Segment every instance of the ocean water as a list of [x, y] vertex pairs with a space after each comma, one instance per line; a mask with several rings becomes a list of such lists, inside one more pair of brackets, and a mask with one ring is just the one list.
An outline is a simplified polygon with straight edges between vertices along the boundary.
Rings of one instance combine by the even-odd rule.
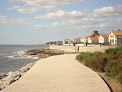
[[39, 59], [37, 56], [30, 56], [24, 55], [25, 53], [25, 51], [34, 49], [38, 49], [50, 47], [46, 45], [0, 45], [0, 75], [2, 75], [6, 74], [10, 72], [13, 72], [30, 63], [35, 61]]

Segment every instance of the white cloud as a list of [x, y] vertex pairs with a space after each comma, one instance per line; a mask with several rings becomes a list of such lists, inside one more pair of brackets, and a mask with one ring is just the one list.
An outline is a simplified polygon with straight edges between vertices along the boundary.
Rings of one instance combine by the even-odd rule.
[[33, 25], [34, 28], [35, 26], [35, 28], [40, 30], [41, 31], [47, 31], [48, 30], [49, 32], [50, 26], [42, 25]]
[[87, 25], [91, 25], [92, 23], [92, 25], [106, 21], [104, 20], [106, 19], [101, 19], [87, 18], [84, 18], [80, 19], [76, 19], [67, 21], [57, 22], [52, 23], [52, 26], [75, 26], [80, 25], [78, 26]]
[[76, 11], [68, 12], [61, 10], [60, 11], [53, 13], [49, 13], [45, 15], [41, 15], [34, 18], [37, 19], [56, 19], [63, 18], [68, 19], [77, 18], [81, 18], [85, 16], [85, 14], [84, 14], [80, 11]]
[[122, 30], [122, 18], [117, 18], [119, 19], [116, 19], [115, 26], [116, 24], [117, 28]]
[[112, 6], [104, 7], [97, 9], [94, 10], [93, 13], [88, 16], [97, 17], [104, 17], [117, 16], [122, 15], [122, 5], [119, 5], [114, 7]]
[[47, 28], [49, 26], [41, 25], [34, 25], [34, 27], [39, 28]]
[[94, 27], [94, 25], [82, 25], [81, 28], [84, 29], [90, 29]]
[[55, 23], [50, 24], [55, 27], [60, 25], [59, 24], [58, 22], [53, 22]]
[[56, 29], [59, 28], [57, 29], [68, 30], [75, 30], [88, 29], [94, 28], [96, 24], [98, 24], [102, 22], [105, 22], [105, 19], [101, 19], [87, 18], [83, 18], [81, 19], [77, 19], [66, 21], [59, 22], [55, 22], [53, 23], [49, 26], [47, 27], [50, 28]]
[[122, 18], [119, 18], [114, 21], [115, 22], [109, 23], [104, 23], [96, 26], [96, 28], [101, 28], [99, 29], [104, 28], [109, 28], [119, 30], [117, 29], [122, 29]]
[[12, 7], [6, 8], [10, 10], [11, 9], [17, 10], [17, 11], [21, 13], [25, 13], [29, 14], [30, 13], [34, 13], [39, 12], [45, 10], [43, 11], [47, 10], [46, 11], [58, 10], [62, 7], [60, 6], [67, 5], [77, 4], [75, 3], [79, 0], [47, 0], [49, 1], [41, 0], [8, 0], [11, 2], [16, 2], [20, 3], [19, 2], [24, 4], [20, 6], [18, 5], [13, 5]]
[[92, 30], [92, 31], [96, 29], [97, 30], [106, 30], [104, 29], [111, 30], [115, 30], [122, 29], [122, 18], [119, 18], [115, 20], [116, 21], [110, 23], [104, 19], [87, 18], [81, 18], [83, 19], [69, 20], [70, 21], [55, 22], [48, 26], [42, 25], [40, 25], [34, 26], [41, 29], [42, 30], [49, 30], [51, 29], [56, 30], [61, 29], [59, 30], [71, 31], [75, 30], [74, 31], [78, 30], [76, 31], [81, 30]]
[[5, 24], [32, 24], [33, 22], [31, 20], [23, 18], [9, 18], [4, 16], [0, 16], [0, 23]]

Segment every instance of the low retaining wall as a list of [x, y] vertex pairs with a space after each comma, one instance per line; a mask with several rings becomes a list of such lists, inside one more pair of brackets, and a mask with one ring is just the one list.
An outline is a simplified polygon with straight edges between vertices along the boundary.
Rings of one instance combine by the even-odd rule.
[[79, 52], [94, 52], [98, 51], [103, 52], [107, 49], [111, 47], [107, 46], [97, 47], [90, 47], [92, 46], [88, 47], [89, 46], [85, 47], [79, 47]]
[[96, 47], [92, 46], [94, 47], [90, 46], [81, 46], [83, 47], [75, 46], [70, 46], [56, 45], [50, 45], [50, 49], [64, 50], [62, 51], [67, 52], [94, 52], [98, 51], [103, 52], [107, 49], [110, 48], [114, 48], [110, 46], [106, 46], [98, 47], [99, 46]]
[[50, 49], [52, 49], [63, 50], [65, 52], [78, 52], [78, 46], [69, 46], [57, 45], [50, 45]]

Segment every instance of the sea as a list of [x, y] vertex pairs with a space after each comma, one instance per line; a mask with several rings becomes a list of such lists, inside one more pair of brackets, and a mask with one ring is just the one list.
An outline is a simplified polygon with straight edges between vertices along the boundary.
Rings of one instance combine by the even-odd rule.
[[0, 75], [7, 75], [8, 73], [16, 71], [22, 67], [23, 67], [32, 62], [34, 62], [38, 60], [40, 58], [37, 56], [31, 56], [25, 55], [25, 51], [30, 50], [36, 49], [47, 48], [50, 46], [46, 45], [0, 45]]

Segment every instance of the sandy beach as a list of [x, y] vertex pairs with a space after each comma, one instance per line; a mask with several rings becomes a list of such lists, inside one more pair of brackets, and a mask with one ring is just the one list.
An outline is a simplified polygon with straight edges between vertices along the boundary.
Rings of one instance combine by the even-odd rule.
[[1, 91], [2, 92], [111, 92], [106, 84], [98, 74], [87, 67], [81, 64], [77, 61], [75, 60], [76, 54], [70, 54], [68, 55], [60, 55], [48, 57], [48, 58], [37, 61], [35, 65], [25, 74], [17, 81], [12, 84], [6, 88]]

